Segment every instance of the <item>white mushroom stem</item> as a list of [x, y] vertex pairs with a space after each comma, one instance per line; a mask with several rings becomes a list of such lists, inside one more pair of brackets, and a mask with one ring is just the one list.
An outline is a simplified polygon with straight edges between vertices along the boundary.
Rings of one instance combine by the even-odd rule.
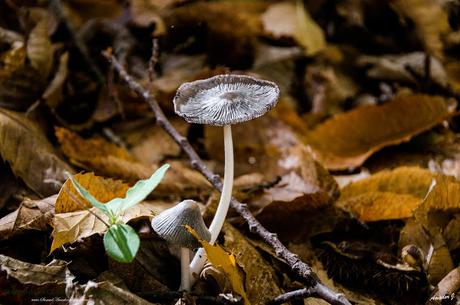
[[190, 263], [190, 251], [188, 248], [182, 247], [180, 248], [181, 256], [181, 290], [189, 291], [191, 290], [190, 273], [190, 269], [189, 265]]
[[[226, 125], [223, 127], [224, 131], [224, 143], [225, 159], [224, 180], [220, 200], [214, 217], [209, 229], [211, 235], [210, 244], [214, 244], [222, 228], [229, 208], [232, 193], [234, 174], [234, 165], [233, 146], [231, 125]], [[190, 266], [191, 274], [199, 274], [203, 268], [206, 261], [206, 255], [203, 248], [200, 248], [194, 257]], [[192, 276], [192, 282], [196, 279]]]

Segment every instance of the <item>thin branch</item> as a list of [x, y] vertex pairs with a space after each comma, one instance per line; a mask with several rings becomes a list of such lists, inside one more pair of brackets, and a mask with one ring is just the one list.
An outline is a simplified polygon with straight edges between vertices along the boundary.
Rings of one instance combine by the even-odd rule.
[[269, 302], [270, 305], [278, 305], [289, 302], [291, 300], [298, 299], [302, 299], [310, 297], [318, 297], [323, 298], [323, 296], [329, 294], [331, 298], [338, 297], [344, 297], [340, 294], [336, 294], [330, 295], [332, 291], [322, 284], [318, 283], [318, 285], [309, 288], [305, 288], [285, 293], [278, 296]]
[[[270, 232], [262, 226], [249, 210], [246, 204], [240, 202], [232, 197], [231, 206], [247, 223], [251, 232], [257, 234], [267, 243], [273, 248], [277, 256], [285, 260], [294, 272], [303, 279], [307, 287], [320, 287], [316, 289], [318, 297], [334, 305], [351, 305], [344, 296], [336, 293], [320, 283], [318, 278], [307, 264], [301, 261], [297, 255], [291, 252], [281, 243], [276, 234]], [[113, 66], [123, 80], [127, 83], [128, 87], [142, 97], [151, 107], [155, 115], [157, 124], [167, 132], [189, 157], [192, 167], [201, 172], [214, 187], [221, 192], [222, 184], [220, 176], [208, 169], [203, 161], [198, 155], [190, 143], [186, 138], [179, 134], [166, 117], [164, 113], [156, 100], [148, 91], [129, 75], [123, 67], [110, 52], [103, 52], [103, 54]]]

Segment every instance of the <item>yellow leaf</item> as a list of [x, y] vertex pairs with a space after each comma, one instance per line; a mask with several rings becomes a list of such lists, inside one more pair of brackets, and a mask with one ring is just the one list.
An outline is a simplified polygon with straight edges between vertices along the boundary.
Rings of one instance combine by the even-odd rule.
[[333, 170], [339, 170], [358, 167], [375, 152], [387, 146], [401, 143], [410, 140], [413, 136], [431, 128], [440, 123], [449, 116], [446, 101], [439, 97], [424, 95], [411, 95], [397, 98], [381, 106], [372, 105], [360, 107], [346, 113], [337, 115], [317, 126], [313, 131], [306, 135], [306, 139], [316, 154], [319, 161], [327, 168]]
[[234, 291], [243, 297], [245, 305], [250, 305], [249, 301], [246, 294], [243, 281], [239, 272], [236, 262], [235, 256], [232, 254], [228, 254], [224, 249], [217, 245], [211, 245], [206, 241], [201, 239], [199, 235], [190, 227], [186, 226], [187, 230], [201, 243], [206, 253], [208, 260], [216, 267], [221, 269], [228, 277], [232, 286], [233, 291]]

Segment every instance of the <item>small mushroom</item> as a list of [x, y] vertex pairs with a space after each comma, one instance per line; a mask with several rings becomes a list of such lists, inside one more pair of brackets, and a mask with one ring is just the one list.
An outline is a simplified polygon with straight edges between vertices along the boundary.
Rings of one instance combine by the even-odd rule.
[[197, 202], [192, 200], [185, 200], [170, 209], [164, 211], [152, 219], [151, 225], [154, 231], [162, 238], [169, 242], [169, 243], [180, 247], [181, 257], [181, 289], [189, 291], [191, 287], [189, 263], [190, 265], [190, 249], [198, 248], [200, 245], [196, 238], [192, 236], [192, 234], [186, 230], [185, 226], [191, 226], [203, 240], [209, 241], [211, 236], [204, 222]]
[[[218, 236], [224, 223], [228, 210], [232, 192], [234, 172], [233, 147], [231, 125], [251, 120], [261, 116], [274, 107], [279, 99], [279, 88], [275, 83], [243, 75], [219, 75], [207, 79], [186, 83], [180, 86], [173, 101], [176, 113], [184, 118], [186, 122], [219, 126], [223, 126], [224, 132], [225, 167], [224, 172], [224, 180], [219, 203], [213, 220], [209, 228], [211, 235], [210, 244], [214, 243]], [[203, 249], [200, 249], [192, 261], [191, 268], [193, 273], [199, 274], [204, 265], [206, 259]]]

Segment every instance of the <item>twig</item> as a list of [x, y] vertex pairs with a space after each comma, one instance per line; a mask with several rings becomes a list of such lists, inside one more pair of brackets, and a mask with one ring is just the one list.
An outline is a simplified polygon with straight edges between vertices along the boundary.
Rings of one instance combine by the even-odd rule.
[[325, 287], [326, 286], [320, 284], [316, 286], [308, 288], [305, 288], [285, 293], [278, 296], [268, 303], [271, 305], [277, 305], [289, 302], [290, 300], [297, 299], [302, 299], [310, 297], [315, 297], [330, 293], [330, 290]]
[[[286, 262], [297, 275], [301, 277], [307, 286], [315, 288], [318, 297], [323, 299], [334, 305], [351, 305], [342, 294], [337, 294], [325, 286], [320, 283], [318, 278], [307, 264], [301, 261], [297, 255], [289, 251], [280, 241], [275, 233], [271, 233], [260, 224], [248, 209], [247, 204], [241, 203], [232, 197], [231, 204], [232, 208], [246, 221], [251, 232], [257, 234], [267, 243], [273, 248], [277, 256], [285, 260]], [[103, 52], [103, 54], [113, 66], [123, 80], [127, 83], [128, 87], [139, 95], [150, 105], [155, 115], [157, 124], [167, 132], [189, 157], [192, 167], [201, 172], [214, 187], [221, 192], [222, 184], [220, 177], [207, 168], [205, 164], [195, 151], [190, 143], [185, 137], [181, 136], [168, 120], [155, 98], [150, 93], [128, 74], [124, 68], [110, 52]]]

